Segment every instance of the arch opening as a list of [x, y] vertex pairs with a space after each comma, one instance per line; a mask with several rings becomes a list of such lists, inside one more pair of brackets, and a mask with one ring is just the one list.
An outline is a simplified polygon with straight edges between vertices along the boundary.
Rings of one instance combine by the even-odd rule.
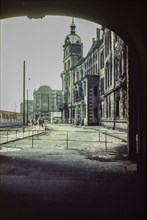
[[[134, 27], [134, 21], [129, 23], [127, 28], [125, 27], [128, 17], [125, 18], [123, 15], [119, 19], [118, 13], [111, 15], [115, 11], [117, 7], [116, 6], [114, 11], [110, 5], [110, 12], [104, 19], [105, 12], [104, 8], [108, 8], [109, 3], [106, 7], [102, 7], [104, 14], [101, 14], [95, 17], [86, 11], [82, 17], [89, 18], [95, 21], [101, 20], [104, 22], [97, 22], [100, 23], [104, 23], [107, 27], [112, 26], [110, 29], [115, 30], [116, 33], [121, 33], [118, 35], [123, 37], [128, 44], [129, 50], [129, 80], [130, 78], [129, 85], [129, 110], [130, 108], [129, 117], [129, 146], [131, 151], [131, 159], [136, 159], [136, 148], [133, 147], [136, 146], [136, 134], [138, 134], [138, 152], [139, 152], [137, 156], [138, 166], [139, 171], [145, 176], [145, 160], [146, 162], [145, 154], [146, 150], [145, 139], [146, 134], [145, 131], [144, 119], [146, 114], [145, 113], [145, 108], [141, 108], [141, 103], [145, 103], [145, 95], [144, 97], [145, 91], [145, 63], [144, 59], [145, 55], [143, 48], [144, 44], [145, 45], [140, 33], [139, 32], [142, 29], [137, 29], [137, 27]], [[75, 9], [71, 9], [67, 12], [72, 14], [79, 15], [75, 17], [81, 16], [80, 8], [77, 13]], [[126, 8], [125, 6], [124, 9], [129, 11], [129, 15], [132, 10], [132, 7], [130, 11], [130, 7]], [[120, 25], [116, 24], [117, 16], [120, 23]], [[113, 17], [109, 20], [110, 19], [105, 20], [110, 15]], [[61, 13], [65, 12], [61, 5]], [[103, 105], [99, 105], [102, 112]], [[52, 10], [56, 12], [56, 11], [53, 7]], [[132, 36], [136, 34], [136, 37], [135, 38]], [[135, 30], [138, 30], [137, 34]], [[137, 102], [135, 101], [137, 96]], [[109, 98], [108, 100], [109, 104], [110, 105]], [[107, 113], [109, 114], [110, 109]], [[124, 19], [125, 22], [122, 21]], [[75, 77], [76, 79], [76, 72]], [[120, 10], [117, 11], [120, 12]], [[102, 115], [102, 113], [99, 114]], [[138, 10], [133, 10], [136, 11]]]

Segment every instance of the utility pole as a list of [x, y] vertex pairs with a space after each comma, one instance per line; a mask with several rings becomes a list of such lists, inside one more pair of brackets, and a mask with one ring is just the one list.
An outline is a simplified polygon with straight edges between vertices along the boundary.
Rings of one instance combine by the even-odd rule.
[[28, 88], [27, 90], [27, 126], [28, 124]]
[[25, 61], [23, 61], [23, 132], [25, 130], [24, 125], [25, 127]]

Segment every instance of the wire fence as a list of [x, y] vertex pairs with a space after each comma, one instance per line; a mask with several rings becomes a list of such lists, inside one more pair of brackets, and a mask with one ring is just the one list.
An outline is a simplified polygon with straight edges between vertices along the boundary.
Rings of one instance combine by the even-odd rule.
[[[115, 137], [105, 132], [105, 133], [99, 130], [95, 131], [83, 130], [59, 130], [49, 129], [47, 130], [40, 127], [39, 128], [35, 130], [27, 129], [14, 130], [8, 131], [10, 130], [2, 131], [0, 133], [0, 145], [5, 144], [16, 141], [25, 139], [26, 144], [32, 148], [34, 148], [39, 145], [42, 145], [50, 147], [54, 146], [59, 147], [62, 149], [77, 149], [82, 147], [102, 147], [106, 152], [110, 146], [122, 143], [119, 138]], [[122, 133], [117, 132], [117, 136], [118, 135]]]

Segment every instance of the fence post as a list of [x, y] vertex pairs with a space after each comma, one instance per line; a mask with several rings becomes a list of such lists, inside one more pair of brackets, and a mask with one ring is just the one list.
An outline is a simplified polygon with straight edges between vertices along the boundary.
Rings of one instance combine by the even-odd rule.
[[67, 132], [67, 150], [68, 148], [68, 130]]
[[100, 130], [99, 132], [99, 143], [100, 141]]
[[105, 134], [105, 151], [107, 151], [107, 134]]
[[7, 132], [7, 143], [8, 141], [8, 130]]
[[16, 140], [17, 138], [17, 129], [16, 131]]
[[33, 130], [32, 133], [32, 149], [33, 147], [33, 143], [34, 145], [33, 140]]

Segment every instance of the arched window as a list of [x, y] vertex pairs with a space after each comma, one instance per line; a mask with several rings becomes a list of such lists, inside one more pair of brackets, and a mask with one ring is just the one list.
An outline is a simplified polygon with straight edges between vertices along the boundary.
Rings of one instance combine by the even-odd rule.
[[70, 87], [70, 76], [69, 74], [68, 80], [68, 84]]
[[83, 77], [83, 70], [81, 70], [81, 80]]
[[84, 80], [84, 96], [86, 96], [86, 82]]
[[68, 70], [70, 67], [70, 60], [68, 60]]
[[75, 73], [73, 73], [73, 85], [75, 82]]
[[104, 52], [103, 50], [100, 54], [100, 68], [102, 69], [104, 66]]
[[111, 117], [111, 100], [109, 95], [109, 117]]
[[77, 81], [79, 81], [79, 72], [77, 72]]
[[64, 64], [64, 69], [66, 72], [66, 61]]
[[98, 87], [96, 85], [94, 88], [94, 96], [98, 96]]

